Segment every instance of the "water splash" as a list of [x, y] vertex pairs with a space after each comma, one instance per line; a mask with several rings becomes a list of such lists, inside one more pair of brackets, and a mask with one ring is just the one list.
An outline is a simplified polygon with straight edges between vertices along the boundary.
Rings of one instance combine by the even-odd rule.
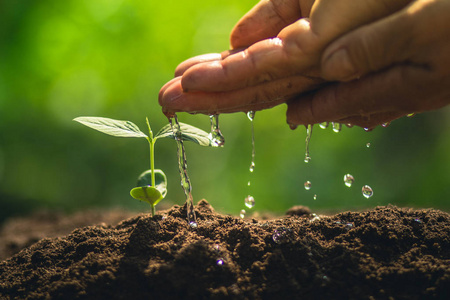
[[306, 181], [304, 184], [305, 191], [306, 190], [310, 190], [311, 189], [311, 185], [312, 185], [310, 181]]
[[225, 143], [225, 139], [222, 134], [219, 127], [219, 116], [220, 115], [216, 114], [214, 115], [210, 115], [211, 127], [211, 131], [209, 135], [209, 139], [211, 140], [211, 145], [214, 147], [223, 147]]
[[304, 162], [308, 164], [311, 159], [309, 151], [309, 147], [310, 141], [312, 134], [313, 129], [313, 125], [310, 124], [306, 126], [306, 131], [305, 148], [305, 155]]
[[342, 124], [340, 124], [342, 123], [332, 122], [332, 127], [333, 131], [337, 133], [341, 131], [342, 127]]
[[181, 180], [181, 185], [184, 191], [186, 198], [187, 216], [188, 222], [191, 228], [197, 228], [197, 224], [193, 201], [192, 192], [192, 188], [188, 174], [187, 170], [187, 166], [186, 155], [182, 138], [180, 126], [176, 114], [175, 114], [169, 120], [172, 130], [174, 136], [177, 144], [177, 151], [178, 163]]
[[347, 187], [351, 187], [354, 181], [354, 177], [350, 174], [346, 174], [345, 176], [344, 174], [344, 183]]
[[373, 196], [373, 191], [371, 187], [367, 185], [364, 185], [362, 188], [362, 193], [364, 197], [368, 199]]

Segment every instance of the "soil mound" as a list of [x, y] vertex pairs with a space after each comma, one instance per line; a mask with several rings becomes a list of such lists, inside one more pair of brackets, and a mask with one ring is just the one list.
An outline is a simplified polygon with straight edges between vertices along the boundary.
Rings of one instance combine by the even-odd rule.
[[345, 212], [330, 216], [315, 216], [305, 208], [291, 210], [287, 216], [273, 220], [241, 219], [216, 213], [206, 201], [201, 200], [196, 207], [198, 226], [195, 230], [187, 226], [185, 207], [175, 206], [152, 218], [148, 215], [139, 215], [125, 220], [113, 226], [105, 224], [77, 228], [65, 237], [44, 238], [0, 263], [0, 299], [326, 299], [450, 299], [450, 214], [436, 210], [414, 210], [392, 206], [380, 207], [364, 212]]

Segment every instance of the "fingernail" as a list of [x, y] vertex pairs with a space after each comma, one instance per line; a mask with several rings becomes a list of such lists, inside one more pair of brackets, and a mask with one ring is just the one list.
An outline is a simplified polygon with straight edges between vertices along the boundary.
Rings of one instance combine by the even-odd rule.
[[322, 74], [326, 79], [335, 80], [339, 80], [346, 81], [357, 77], [357, 71], [350, 58], [348, 52], [345, 48], [340, 48], [329, 55], [324, 61], [322, 68]]

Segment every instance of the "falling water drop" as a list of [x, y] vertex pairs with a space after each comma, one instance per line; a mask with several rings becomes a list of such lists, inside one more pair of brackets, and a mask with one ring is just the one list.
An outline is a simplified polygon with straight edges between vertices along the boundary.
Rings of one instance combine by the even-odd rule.
[[344, 183], [347, 187], [351, 187], [354, 181], [354, 177], [350, 174], [346, 174], [345, 176], [344, 174]]
[[249, 171], [252, 172], [254, 171], [255, 165], [254, 161], [252, 161], [249, 168]]
[[368, 199], [369, 198], [373, 196], [373, 191], [371, 187], [367, 185], [364, 185], [362, 188], [362, 193], [364, 197]]
[[306, 181], [304, 184], [304, 185], [305, 190], [310, 190], [311, 188], [311, 182], [310, 181]]
[[304, 161], [305, 163], [309, 163], [311, 160], [310, 154], [309, 152], [309, 148], [310, 140], [312, 135], [313, 125], [310, 124], [306, 126], [306, 131], [305, 148], [305, 156]]
[[371, 144], [369, 141], [367, 144], [366, 142], [366, 147], [369, 148], [370, 148]]
[[243, 208], [240, 212], [240, 218], [243, 219], [244, 219], [246, 212]]
[[255, 200], [253, 196], [249, 195], [245, 198], [245, 206], [249, 208], [250, 209], [254, 207], [255, 205]]
[[197, 228], [197, 224], [193, 201], [192, 192], [192, 188], [189, 177], [187, 171], [187, 166], [186, 155], [183, 143], [180, 126], [176, 114], [174, 114], [169, 120], [172, 130], [174, 136], [177, 144], [177, 151], [178, 163], [181, 180], [181, 185], [184, 191], [186, 198], [187, 214], [188, 222], [191, 228]]
[[225, 140], [220, 130], [219, 125], [219, 116], [220, 115], [216, 114], [214, 115], [210, 115], [211, 127], [211, 131], [208, 136], [211, 141], [211, 146], [216, 147], [223, 147], [225, 143]]
[[317, 195], [315, 194], [314, 193], [313, 200], [317, 200]]
[[323, 122], [319, 124], [319, 127], [322, 129], [326, 129], [328, 127], [329, 123], [327, 122]]

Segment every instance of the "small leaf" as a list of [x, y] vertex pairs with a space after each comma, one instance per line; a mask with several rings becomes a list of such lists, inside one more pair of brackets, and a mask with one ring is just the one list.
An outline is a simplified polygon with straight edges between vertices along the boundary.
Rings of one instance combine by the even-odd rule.
[[146, 139], [147, 135], [140, 131], [137, 125], [129, 121], [116, 120], [108, 118], [96, 117], [78, 117], [73, 120], [76, 121], [86, 126], [101, 132], [112, 136], [121, 137], [142, 137]]
[[[163, 198], [166, 196], [167, 192], [167, 178], [163, 171], [159, 169], [155, 169], [155, 188], [159, 190], [163, 197]], [[152, 185], [151, 176], [151, 170], [148, 170], [144, 172], [138, 177], [137, 187], [147, 186], [151, 186]]]
[[130, 195], [134, 198], [141, 201], [145, 201], [149, 203], [150, 205], [154, 206], [160, 201], [164, 198], [161, 193], [158, 189], [150, 186], [143, 186], [134, 188], [130, 191]]
[[[180, 126], [181, 136], [182, 140], [190, 141], [198, 144], [202, 146], [211, 146], [211, 141], [208, 133], [196, 127], [180, 122]], [[170, 124], [168, 124], [159, 131], [155, 137], [155, 139], [160, 138], [170, 138], [175, 139], [175, 136], [173, 134], [172, 129]]]

